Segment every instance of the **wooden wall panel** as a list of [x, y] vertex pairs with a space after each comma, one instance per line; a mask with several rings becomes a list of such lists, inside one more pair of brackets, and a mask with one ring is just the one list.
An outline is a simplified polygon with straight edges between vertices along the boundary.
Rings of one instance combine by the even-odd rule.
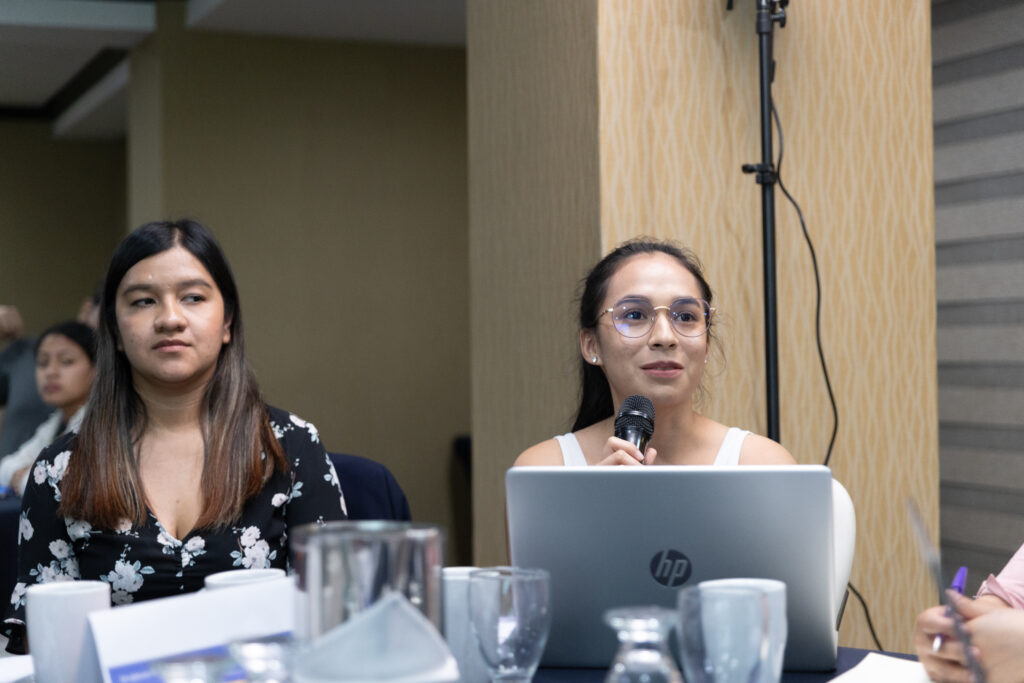
[[[904, 517], [904, 498], [913, 496], [926, 512], [934, 533], [937, 527], [937, 444], [929, 9], [925, 1], [894, 3], [876, 0], [858, 3], [803, 3], [790, 5], [787, 28], [776, 31], [777, 76], [774, 91], [786, 138], [783, 178], [804, 209], [822, 270], [822, 337], [841, 416], [831, 467], [850, 491], [858, 512], [858, 543], [852, 581], [868, 599], [883, 646], [908, 651], [914, 615], [934, 600], [934, 590], [920, 563]], [[739, 2], [731, 13], [724, 2], [630, 2], [603, 0], [599, 3], [602, 239], [605, 252], [623, 239], [645, 233], [679, 240], [693, 247], [704, 261], [721, 313], [722, 358], [714, 362], [707, 413], [727, 423], [765, 432], [764, 400], [760, 189], [739, 165], [760, 160], [755, 4]], [[814, 279], [796, 216], [777, 191], [777, 228], [782, 441], [801, 463], [823, 460], [832, 425], [814, 339]], [[860, 607], [850, 601], [840, 643], [871, 647]]]

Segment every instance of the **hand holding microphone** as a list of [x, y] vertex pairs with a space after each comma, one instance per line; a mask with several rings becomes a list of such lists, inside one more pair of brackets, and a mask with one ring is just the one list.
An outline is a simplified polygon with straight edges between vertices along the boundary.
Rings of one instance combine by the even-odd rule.
[[647, 397], [640, 395], [631, 395], [624, 400], [614, 422], [614, 436], [608, 439], [605, 448], [606, 457], [599, 463], [605, 465], [652, 464], [656, 456], [656, 450], [652, 448], [648, 451], [647, 447], [654, 430], [654, 421], [655, 411], [652, 403]]

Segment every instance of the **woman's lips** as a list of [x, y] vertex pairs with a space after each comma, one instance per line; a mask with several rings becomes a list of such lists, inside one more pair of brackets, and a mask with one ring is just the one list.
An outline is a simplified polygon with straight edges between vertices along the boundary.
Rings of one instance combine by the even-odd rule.
[[184, 341], [173, 339], [171, 340], [163, 340], [154, 345], [154, 349], [161, 351], [178, 351], [183, 349], [188, 346]]
[[61, 385], [57, 384], [45, 384], [42, 389], [42, 393], [46, 394], [50, 394], [58, 392], [61, 390]]
[[677, 362], [669, 361], [657, 361], [642, 365], [641, 367], [644, 372], [650, 376], [655, 377], [674, 377], [680, 374], [683, 370], [683, 366]]

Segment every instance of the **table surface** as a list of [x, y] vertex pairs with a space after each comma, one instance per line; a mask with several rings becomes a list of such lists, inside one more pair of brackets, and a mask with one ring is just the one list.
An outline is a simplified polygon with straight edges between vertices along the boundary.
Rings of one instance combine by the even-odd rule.
[[[830, 680], [854, 667], [871, 651], [854, 648], [838, 647], [836, 670], [828, 672], [783, 672], [781, 683], [823, 683]], [[588, 669], [543, 668], [538, 671], [533, 679], [534, 683], [601, 683], [607, 673], [607, 669], [592, 668]], [[897, 653], [884, 653], [888, 655], [908, 659], [916, 659], [915, 656]]]

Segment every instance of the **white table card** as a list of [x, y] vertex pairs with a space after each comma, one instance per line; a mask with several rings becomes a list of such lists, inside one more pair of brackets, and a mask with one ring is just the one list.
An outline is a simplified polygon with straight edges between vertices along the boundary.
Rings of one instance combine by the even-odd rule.
[[159, 683], [159, 678], [150, 673], [150, 663], [173, 656], [211, 652], [226, 652], [227, 645], [232, 641], [293, 632], [295, 583], [290, 577], [213, 591], [206, 591], [138, 603], [90, 615], [89, 619], [105, 683]]

